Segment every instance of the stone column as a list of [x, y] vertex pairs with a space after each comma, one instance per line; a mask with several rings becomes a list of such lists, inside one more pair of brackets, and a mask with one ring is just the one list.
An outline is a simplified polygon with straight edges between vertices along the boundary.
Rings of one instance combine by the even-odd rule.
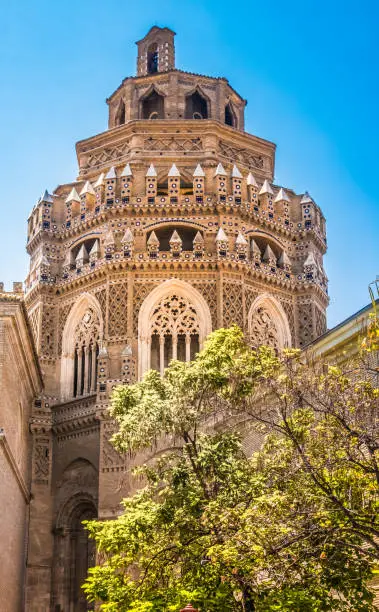
[[186, 345], [186, 362], [189, 362], [191, 358], [191, 354], [190, 350], [191, 346], [191, 335], [187, 334], [185, 339]]
[[160, 344], [160, 372], [161, 376], [163, 376], [164, 370], [164, 350], [165, 338], [164, 336], [160, 336], [159, 338]]
[[96, 344], [95, 342], [92, 346], [92, 350], [91, 375], [91, 387], [90, 392], [95, 393], [96, 391], [96, 375], [97, 365], [96, 360], [97, 362], [96, 348]]

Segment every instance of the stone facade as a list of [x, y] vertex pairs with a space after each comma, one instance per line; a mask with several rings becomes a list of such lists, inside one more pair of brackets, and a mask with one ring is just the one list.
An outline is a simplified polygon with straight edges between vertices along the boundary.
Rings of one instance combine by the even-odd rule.
[[305, 346], [326, 330], [327, 280], [322, 264], [326, 247], [325, 220], [319, 207], [308, 194], [296, 194], [292, 189], [274, 185], [275, 144], [244, 132], [244, 101], [226, 80], [176, 70], [173, 31], [155, 27], [138, 43], [137, 76], [125, 79], [107, 101], [109, 109], [109, 130], [77, 143], [78, 177], [73, 183], [59, 185], [52, 195], [46, 191], [33, 209], [28, 220], [28, 252], [31, 259], [24, 300], [44, 382], [43, 394], [36, 394], [31, 417], [32, 459], [26, 609], [35, 612], [76, 612], [88, 609], [79, 587], [94, 553], [80, 524], [83, 519], [93, 517], [107, 518], [118, 515], [120, 499], [136, 487], [130, 474], [133, 461], [118, 454], [109, 442], [113, 427], [107, 415], [108, 396], [116, 384], [136, 381], [150, 366], [162, 371], [172, 357], [191, 359], [212, 329], [238, 323], [256, 345], [264, 342], [276, 346]]
[[0, 537], [2, 554], [0, 572], [1, 611], [6, 612], [17, 612], [24, 609], [25, 593], [25, 570], [28, 552], [28, 527], [31, 492], [31, 437], [29, 426], [32, 416], [33, 399], [40, 394], [42, 387], [42, 379], [23, 302], [23, 297], [16, 286], [16, 292], [9, 294], [3, 293], [0, 288], [0, 451]]

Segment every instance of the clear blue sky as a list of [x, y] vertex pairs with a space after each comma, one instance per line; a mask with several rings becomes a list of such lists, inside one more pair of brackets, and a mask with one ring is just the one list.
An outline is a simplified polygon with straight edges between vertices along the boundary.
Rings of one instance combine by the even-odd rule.
[[177, 68], [217, 76], [225, 76], [247, 101], [246, 130], [277, 143], [276, 182], [302, 192], [307, 189], [322, 208], [327, 220], [329, 249], [326, 261], [331, 301], [328, 313], [328, 326], [333, 326], [369, 302], [367, 286], [379, 272], [378, 244], [379, 212], [379, 121], [379, 52], [378, 48], [379, 4], [376, 0], [358, 2], [334, 0], [199, 1], [156, 1], [84, 0], [55, 2], [51, 0], [8, 0], [0, 8], [1, 138], [0, 278], [10, 289], [11, 281], [25, 279], [28, 261], [25, 252], [26, 218], [41, 192], [74, 179], [77, 171], [74, 142], [107, 129], [107, 111], [105, 100], [127, 75], [135, 74], [136, 42], [155, 24], [172, 28], [176, 33]]

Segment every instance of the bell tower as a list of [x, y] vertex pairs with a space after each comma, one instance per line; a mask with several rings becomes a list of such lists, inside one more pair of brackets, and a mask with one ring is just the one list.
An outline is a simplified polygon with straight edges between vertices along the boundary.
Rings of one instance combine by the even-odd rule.
[[175, 51], [174, 40], [175, 32], [166, 27], [162, 28], [154, 26], [149, 31], [145, 37], [136, 43], [138, 48], [137, 67], [137, 76], [144, 76], [169, 71], [175, 69]]

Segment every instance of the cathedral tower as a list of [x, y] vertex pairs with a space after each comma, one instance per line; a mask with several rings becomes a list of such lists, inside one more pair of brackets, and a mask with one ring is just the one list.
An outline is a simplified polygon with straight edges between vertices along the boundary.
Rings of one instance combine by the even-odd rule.
[[129, 460], [119, 456], [108, 441], [113, 429], [106, 410], [113, 386], [138, 380], [150, 367], [162, 372], [172, 358], [191, 360], [213, 329], [237, 323], [255, 345], [304, 346], [326, 330], [327, 281], [322, 262], [326, 248], [325, 221], [321, 210], [309, 194], [296, 194], [291, 188], [273, 184], [276, 145], [244, 131], [245, 101], [225, 79], [184, 72], [175, 67], [174, 31], [154, 26], [138, 44], [137, 75], [126, 78], [108, 99], [109, 130], [77, 143], [78, 178], [43, 194], [28, 218], [28, 245], [30, 271], [26, 280], [26, 305], [44, 379], [44, 395], [36, 401], [32, 417], [33, 447], [33, 499], [31, 506], [27, 585], [28, 610], [80, 611], [87, 609], [80, 587], [92, 554], [80, 522], [87, 517], [113, 518], [119, 510], [119, 500], [133, 489]]

